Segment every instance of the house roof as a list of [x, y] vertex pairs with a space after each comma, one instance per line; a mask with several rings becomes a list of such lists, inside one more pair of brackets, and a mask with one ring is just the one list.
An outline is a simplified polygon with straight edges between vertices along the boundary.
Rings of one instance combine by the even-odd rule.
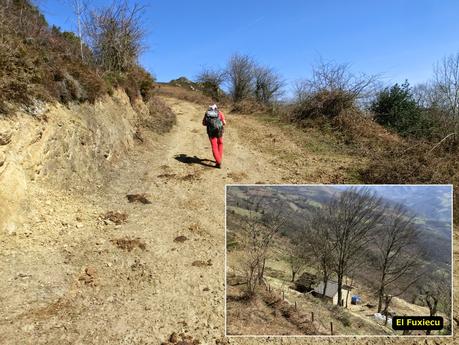
[[[329, 280], [327, 283], [326, 291], [325, 292], [325, 296], [332, 298], [334, 297], [334, 296], [338, 291], [338, 283], [334, 281]], [[324, 284], [325, 283], [321, 282], [319, 284], [314, 290], [315, 293], [322, 294], [324, 289]], [[342, 290], [350, 290], [353, 288], [349, 286], [344, 284], [342, 286]]]

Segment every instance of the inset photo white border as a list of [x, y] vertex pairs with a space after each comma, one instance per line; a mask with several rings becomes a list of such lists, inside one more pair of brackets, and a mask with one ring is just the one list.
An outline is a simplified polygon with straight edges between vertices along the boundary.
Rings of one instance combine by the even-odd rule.
[[[385, 338], [389, 337], [394, 338], [450, 338], [454, 336], [454, 324], [453, 320], [454, 302], [454, 238], [453, 234], [454, 230], [453, 184], [242, 184], [225, 184], [225, 234], [224, 247], [225, 253], [224, 264], [225, 288], [224, 303], [225, 337], [236, 338]], [[451, 229], [451, 313], [450, 317], [451, 327], [451, 334], [441, 335], [437, 334], [431, 335], [420, 334], [416, 335], [409, 334], [405, 335], [401, 334], [357, 334], [353, 335], [349, 334], [341, 334], [325, 335], [321, 334], [289, 335], [267, 334], [263, 335], [259, 334], [252, 335], [236, 334], [228, 334], [227, 296], [228, 292], [228, 284], [227, 280], [228, 266], [228, 259], [227, 246], [228, 242], [227, 233], [227, 206], [228, 188], [232, 187], [325, 187], [354, 187], [358, 188], [373, 187], [449, 187], [450, 191]], [[406, 315], [409, 316], [416, 316], [414, 315]]]

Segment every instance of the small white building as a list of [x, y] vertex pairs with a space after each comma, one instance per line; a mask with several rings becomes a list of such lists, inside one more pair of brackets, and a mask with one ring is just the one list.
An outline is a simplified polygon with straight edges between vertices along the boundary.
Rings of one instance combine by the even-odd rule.
[[[338, 305], [338, 283], [334, 281], [330, 280], [327, 283], [325, 294], [324, 298], [330, 301], [335, 305]], [[342, 300], [340, 305], [345, 306], [349, 303], [350, 305], [351, 295], [350, 290], [353, 288], [349, 286], [344, 284], [343, 284], [341, 289], [342, 293]], [[314, 295], [317, 297], [322, 297], [324, 288], [324, 283], [320, 282], [318, 286], [314, 290]]]

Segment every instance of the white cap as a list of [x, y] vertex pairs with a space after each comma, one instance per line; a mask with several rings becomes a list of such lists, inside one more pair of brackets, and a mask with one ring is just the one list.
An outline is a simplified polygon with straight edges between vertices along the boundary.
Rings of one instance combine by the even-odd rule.
[[218, 108], [216, 104], [214, 104], [210, 106], [209, 105], [209, 109], [213, 110], [217, 110], [217, 108]]

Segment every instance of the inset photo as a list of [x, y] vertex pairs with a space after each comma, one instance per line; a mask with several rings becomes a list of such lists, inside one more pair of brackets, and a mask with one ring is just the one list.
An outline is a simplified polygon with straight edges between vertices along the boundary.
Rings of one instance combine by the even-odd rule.
[[452, 185], [226, 185], [226, 336], [452, 336]]

